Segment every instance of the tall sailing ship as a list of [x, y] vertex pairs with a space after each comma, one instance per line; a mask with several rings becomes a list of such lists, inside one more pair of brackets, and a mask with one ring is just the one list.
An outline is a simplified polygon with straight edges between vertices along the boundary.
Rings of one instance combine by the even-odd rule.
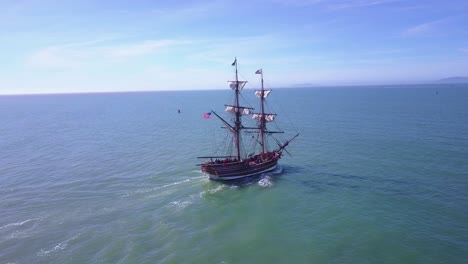
[[[210, 112], [220, 119], [225, 126], [233, 135], [234, 150], [229, 155], [221, 156], [216, 156], [198, 157], [209, 160], [200, 164], [202, 172], [209, 175], [212, 180], [232, 180], [257, 175], [274, 170], [278, 167], [278, 162], [289, 143], [299, 135], [298, 134], [281, 144], [275, 137], [277, 148], [273, 150], [268, 150], [267, 145], [267, 137], [277, 133], [285, 133], [282, 131], [275, 131], [267, 129], [267, 123], [275, 121], [276, 114], [265, 112], [265, 101], [271, 92], [271, 90], [265, 90], [263, 83], [263, 69], [256, 71], [256, 74], [261, 74], [261, 89], [255, 91], [255, 96], [260, 99], [260, 112], [253, 112], [254, 108], [240, 105], [240, 101], [241, 91], [244, 87], [247, 81], [240, 81], [238, 77], [238, 71], [237, 58], [232, 64], [235, 68], [235, 81], [229, 81], [230, 87], [234, 92], [234, 104], [230, 105], [226, 105], [225, 111], [233, 115], [233, 123], [227, 121], [214, 111]], [[257, 138], [255, 139], [259, 146], [258, 153], [253, 153], [246, 155], [241, 150], [241, 131], [245, 130], [249, 134], [256, 134]], [[257, 126], [253, 127], [247, 127], [242, 124], [242, 117], [250, 115], [256, 122]], [[255, 136], [250, 137], [255, 138]]]

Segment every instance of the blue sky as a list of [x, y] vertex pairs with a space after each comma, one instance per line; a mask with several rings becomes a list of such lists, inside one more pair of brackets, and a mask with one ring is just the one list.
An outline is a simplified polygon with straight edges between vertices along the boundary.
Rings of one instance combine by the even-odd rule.
[[251, 87], [259, 83], [254, 71], [263, 67], [267, 86], [284, 87], [307, 83], [322, 85], [397, 84], [426, 82], [452, 76], [468, 76], [468, 0], [443, 1], [427, 0], [340, 0], [178, 1], [136, 1], [0, 0], [0, 94], [32, 93], [84, 92], [208, 89], [221, 89], [227, 87], [227, 80], [232, 79], [232, 60], [237, 56], [242, 77], [251, 81]]

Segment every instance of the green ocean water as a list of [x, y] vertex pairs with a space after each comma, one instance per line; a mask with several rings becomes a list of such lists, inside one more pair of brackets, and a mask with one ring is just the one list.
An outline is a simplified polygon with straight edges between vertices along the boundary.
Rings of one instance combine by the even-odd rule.
[[274, 89], [269, 104], [278, 115], [277, 121], [286, 132], [284, 139], [298, 132], [301, 136], [287, 148], [293, 157], [286, 155], [280, 160], [281, 170], [245, 181], [228, 184], [211, 181], [199, 171], [197, 156], [210, 155], [223, 140], [221, 123], [215, 119], [203, 119], [202, 114], [212, 110], [223, 113], [231, 91], [199, 91], [25, 96], [0, 96], [0, 263], [466, 263], [468, 250], [468, 85], [420, 85], [416, 86], [362, 87], [333, 87], [309, 89]]

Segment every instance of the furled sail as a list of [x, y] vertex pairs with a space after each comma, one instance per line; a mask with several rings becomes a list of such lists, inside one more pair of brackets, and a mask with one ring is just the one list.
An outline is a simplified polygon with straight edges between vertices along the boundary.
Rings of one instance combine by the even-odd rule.
[[234, 113], [239, 112], [243, 115], [247, 115], [251, 114], [251, 110], [249, 108], [239, 107], [239, 108], [232, 106], [226, 106], [226, 107], [225, 111], [227, 112]]
[[[267, 98], [267, 97], [271, 91], [272, 90], [264, 90], [263, 93], [263, 98]], [[261, 98], [262, 91], [261, 90], [257, 90], [256, 92], [255, 90], [255, 94], [257, 98]]]
[[[237, 81], [239, 89], [240, 90], [242, 90], [247, 82], [248, 81]], [[236, 81], [229, 81], [230, 84], [229, 85], [232, 90], [235, 90], [236, 88]]]
[[[265, 114], [265, 121], [270, 122], [274, 121], [275, 117], [275, 115], [273, 114]], [[254, 119], [258, 121], [260, 121], [262, 117], [262, 114], [253, 114], [252, 119]]]

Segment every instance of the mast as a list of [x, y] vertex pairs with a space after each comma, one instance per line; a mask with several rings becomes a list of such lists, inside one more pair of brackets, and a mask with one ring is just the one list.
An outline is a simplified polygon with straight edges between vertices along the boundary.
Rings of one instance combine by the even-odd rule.
[[241, 159], [240, 150], [240, 137], [241, 121], [241, 117], [239, 101], [239, 88], [238, 73], [237, 62], [237, 58], [235, 58], [235, 60], [233, 64], [235, 65], [236, 80], [235, 95], [236, 93], [235, 102], [235, 141], [237, 153], [237, 159], [239, 160]]
[[264, 136], [266, 128], [266, 123], [264, 109], [264, 84], [263, 75], [263, 71], [262, 69], [260, 70], [261, 74], [261, 110], [260, 129], [261, 141], [262, 153], [265, 153], [265, 140]]

